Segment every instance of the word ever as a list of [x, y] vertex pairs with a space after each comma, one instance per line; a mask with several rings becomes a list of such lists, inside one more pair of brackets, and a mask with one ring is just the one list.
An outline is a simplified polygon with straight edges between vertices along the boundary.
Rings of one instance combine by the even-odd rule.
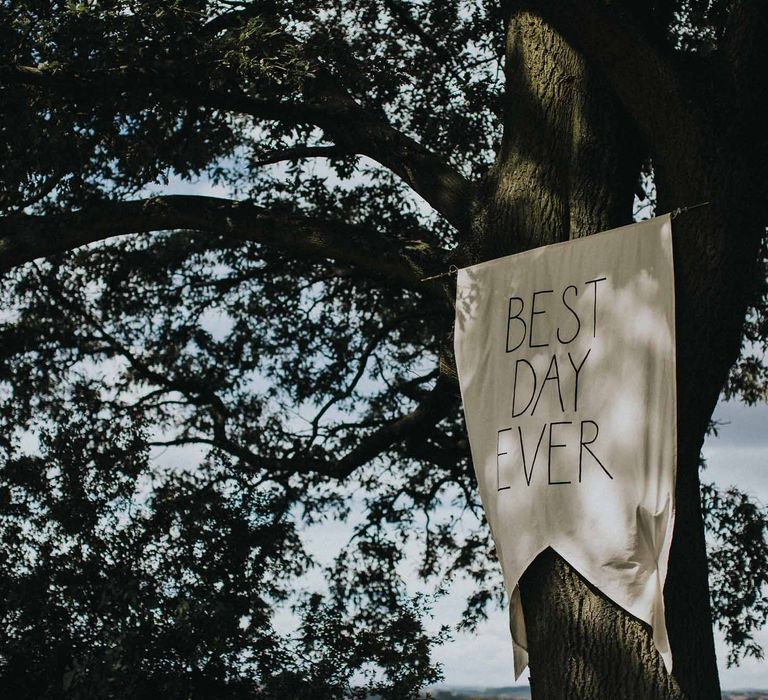
[[[517, 426], [516, 431], [509, 427], [497, 431], [497, 491], [512, 488], [506, 479], [502, 479], [502, 471], [509, 472], [509, 456], [506, 461], [499, 459], [511, 453], [507, 448], [514, 447], [514, 442], [518, 443], [519, 453], [527, 486], [530, 486], [539, 453], [546, 452], [547, 485], [560, 485], [573, 483], [573, 479], [563, 479], [564, 475], [573, 476], [577, 473], [578, 483], [582, 482], [586, 453], [598, 464], [609, 478], [614, 478], [590, 447], [597, 439], [599, 432], [598, 424], [591, 420], [581, 420], [578, 424], [572, 421], [564, 421], [545, 423], [542, 427], [531, 457], [532, 444], [528, 445], [527, 451], [521, 427]], [[570, 466], [564, 474], [563, 458], [555, 460], [561, 450], [570, 458]], [[579, 435], [577, 451], [575, 441], [567, 439], [569, 432], [574, 437], [577, 429], [564, 427], [578, 425]], [[546, 451], [540, 450], [546, 433], [547, 437]], [[553, 465], [559, 468], [560, 475], [553, 477]], [[565, 438], [567, 442], [559, 442]]]

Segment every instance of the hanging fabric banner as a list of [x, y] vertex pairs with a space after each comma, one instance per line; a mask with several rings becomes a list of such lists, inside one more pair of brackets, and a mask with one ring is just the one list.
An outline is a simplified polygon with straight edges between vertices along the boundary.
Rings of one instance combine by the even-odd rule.
[[672, 663], [664, 615], [663, 591], [673, 527], [676, 456], [676, 413], [674, 289], [670, 215], [459, 269], [456, 295], [455, 355], [472, 455], [484, 509], [494, 539], [508, 594], [516, 679], [528, 664], [527, 641], [518, 581], [538, 553], [550, 547], [616, 604], [652, 627], [654, 642], [669, 671]]

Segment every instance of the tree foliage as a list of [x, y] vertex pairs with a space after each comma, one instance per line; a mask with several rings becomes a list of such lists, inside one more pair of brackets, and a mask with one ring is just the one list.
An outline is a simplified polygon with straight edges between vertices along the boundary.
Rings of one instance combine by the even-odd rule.
[[[3, 278], [0, 338], [0, 585], [3, 593], [0, 679], [18, 697], [334, 697], [353, 691], [406, 698], [439, 676], [429, 651], [446, 636], [423, 625], [428, 600], [408, 592], [405, 554], [415, 550], [428, 585], [466, 575], [476, 584], [464, 618], [471, 627], [502, 594], [492, 547], [475, 489], [457, 390], [446, 371], [452, 309], [441, 283], [421, 279], [448, 270], [468, 225], [468, 203], [498, 153], [505, 100], [503, 7], [494, 3], [381, 0], [241, 2], [234, 0], [0, 2], [0, 129]], [[708, 525], [720, 543], [711, 561], [714, 607], [734, 654], [759, 654], [751, 633], [765, 621], [765, 513], [742, 494], [705, 489]], [[734, 2], [621, 2], [635, 26], [684, 62], [713, 54], [726, 34]], [[742, 355], [727, 390], [751, 402], [766, 398], [764, 275], [757, 282]], [[317, 565], [303, 543], [303, 528], [351, 515], [355, 530], [317, 591], [297, 591], [294, 582]], [[298, 621], [294, 631], [281, 630], [274, 619], [291, 606]]]

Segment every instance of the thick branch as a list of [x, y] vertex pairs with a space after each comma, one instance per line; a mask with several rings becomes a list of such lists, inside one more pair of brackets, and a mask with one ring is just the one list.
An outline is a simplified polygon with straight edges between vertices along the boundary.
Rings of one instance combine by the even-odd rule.
[[647, 143], [657, 143], [678, 129], [670, 129], [670, 119], [686, 119], [691, 110], [690, 96], [685, 95], [679, 70], [660, 49], [644, 39], [640, 32], [615, 11], [594, 0], [529, 0], [527, 4], [531, 10], [538, 13], [575, 48], [583, 53], [588, 62], [604, 74], [613, 90], [640, 128]]
[[768, 83], [765, 78], [768, 68], [768, 4], [763, 0], [737, 0], [731, 6], [723, 50], [731, 83], [730, 87], [728, 120], [735, 139], [743, 146], [745, 154], [749, 154], [754, 173], [746, 186], [753, 188], [755, 201], [764, 200], [766, 189], [764, 181], [768, 170], [768, 140], [765, 136], [765, 123], [768, 116]]
[[328, 115], [314, 121], [338, 145], [350, 151], [370, 157], [395, 173], [461, 233], [466, 234], [469, 229], [472, 192], [472, 185], [458, 172], [424, 146], [392, 127], [385, 121], [361, 107], [346, 93], [324, 89], [316, 97], [324, 107]]
[[724, 50], [731, 65], [734, 79], [738, 80], [758, 78], [752, 74], [751, 68], [755, 61], [763, 63], [766, 56], [765, 38], [768, 31], [768, 7], [763, 0], [736, 0], [731, 3], [724, 41]]
[[427, 461], [453, 473], [459, 471], [460, 466], [470, 458], [469, 447], [465, 440], [461, 448], [444, 448], [423, 440], [414, 440], [407, 443], [406, 450], [408, 455], [421, 460]]
[[292, 124], [311, 124], [328, 116], [323, 106], [300, 102], [275, 100], [255, 98], [237, 90], [213, 90], [206, 86], [190, 81], [188, 77], [189, 71], [179, 74], [168, 66], [161, 73], [130, 69], [126, 66], [84, 73], [63, 69], [50, 70], [35, 66], [13, 65], [0, 67], [0, 78], [8, 82], [39, 88], [60, 97], [70, 98], [92, 104], [106, 96], [140, 93], [145, 99], [154, 96], [176, 96], [203, 106], [248, 114], [260, 119], [280, 121]]
[[385, 425], [366, 437], [352, 450], [332, 466], [332, 475], [338, 478], [346, 478], [357, 468], [370, 461], [396, 443], [427, 431], [436, 424], [454, 408], [455, 402], [450, 399], [450, 390], [446, 382], [439, 380], [425, 400], [409, 413]]
[[311, 146], [305, 145], [292, 147], [267, 153], [261, 158], [253, 163], [254, 166], [263, 166], [288, 161], [296, 161], [311, 158], [337, 158], [350, 154], [339, 146]]
[[295, 215], [277, 215], [264, 208], [244, 202], [204, 196], [172, 195], [139, 200], [99, 204], [76, 212], [38, 216], [18, 215], [0, 219], [0, 272], [37, 258], [72, 249], [97, 241], [124, 234], [180, 229], [201, 231], [229, 235], [237, 239], [254, 241], [279, 248], [297, 256], [313, 259], [332, 259], [401, 286], [416, 286], [423, 291], [428, 291], [418, 281], [418, 274], [402, 260], [398, 244], [365, 227]]
[[[397, 443], [428, 431], [456, 406], [447, 394], [445, 384], [439, 382], [427, 398], [412, 411], [382, 426], [360, 440], [357, 446], [337, 460], [328, 459], [325, 455], [278, 458], [265, 457], [256, 453], [228, 436], [222, 425], [214, 425], [214, 436], [186, 435], [170, 440], [150, 442], [152, 446], [180, 446], [192, 444], [205, 444], [220, 449], [241, 460], [248, 466], [273, 472], [294, 473], [315, 473], [341, 480], [347, 478], [358, 468], [368, 463]], [[216, 409], [216, 405], [203, 396], [201, 401]], [[175, 390], [168, 381], [165, 385]]]
[[0, 69], [0, 77], [18, 83], [55, 91], [59, 94], [78, 95], [91, 100], [106, 93], [133, 92], [148, 84], [162, 91], [166, 95], [176, 95], [202, 105], [222, 110], [239, 112], [260, 119], [281, 121], [290, 124], [309, 124], [319, 127], [344, 151], [367, 156], [389, 169], [401, 178], [459, 231], [467, 232], [469, 224], [472, 186], [461, 174], [424, 146], [390, 125], [381, 115], [375, 115], [360, 105], [327, 73], [320, 71], [305, 100], [289, 102], [255, 98], [239, 91], [215, 91], [197, 84], [191, 84], [182, 76], [170, 71], [161, 76], [140, 74], [123, 67], [94, 74], [82, 75], [61, 70], [51, 72], [38, 67], [17, 65]]

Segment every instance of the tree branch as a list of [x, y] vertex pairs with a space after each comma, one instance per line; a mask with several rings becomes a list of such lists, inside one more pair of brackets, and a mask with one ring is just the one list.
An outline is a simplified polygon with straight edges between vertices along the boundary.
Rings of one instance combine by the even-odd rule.
[[309, 158], [336, 158], [351, 154], [336, 145], [328, 146], [312, 146], [304, 145], [302, 146], [296, 146], [280, 150], [271, 151], [255, 162], [251, 165], [258, 167], [286, 161], [296, 161]]
[[176, 95], [208, 107], [250, 115], [258, 119], [273, 120], [295, 125], [308, 124], [321, 128], [337, 146], [347, 152], [368, 156], [396, 174], [460, 232], [468, 231], [473, 187], [461, 174], [424, 146], [390, 125], [382, 115], [375, 115], [361, 105], [325, 71], [319, 71], [302, 102], [266, 100], [252, 97], [240, 91], [219, 91], [188, 82], [183, 75], [168, 69], [162, 76], [139, 74], [125, 67], [84, 75], [60, 69], [50, 71], [34, 66], [13, 65], [0, 68], [0, 77], [12, 82], [79, 96], [89, 100], [118, 92], [135, 92], [139, 88], [146, 94], [148, 84], [162, 90], [164, 94]]
[[213, 17], [202, 27], [206, 34], [214, 35], [242, 25], [246, 21], [250, 18], [259, 15], [263, 10], [263, 6], [259, 3], [242, 4], [244, 6], [229, 11]]
[[764, 40], [768, 31], [768, 8], [762, 0], [732, 0], [730, 7], [724, 42], [724, 49], [734, 69], [734, 77], [740, 77], [743, 72], [749, 72], [749, 64], [752, 58], [758, 56], [764, 59], [766, 52]]
[[[423, 402], [412, 411], [384, 425], [361, 439], [357, 446], [338, 460], [328, 459], [325, 454], [279, 458], [265, 457], [238, 443], [228, 436], [222, 424], [214, 425], [214, 434], [210, 437], [199, 435], [186, 435], [168, 440], [160, 440], [149, 443], [153, 446], [181, 446], [193, 444], [205, 444], [220, 449], [254, 468], [291, 473], [315, 473], [339, 480], [347, 478], [358, 468], [369, 462], [397, 443], [425, 432], [435, 425], [455, 407], [446, 383], [439, 381]], [[217, 410], [222, 410], [205, 397], [201, 397], [200, 403], [205, 403]], [[171, 382], [163, 381], [170, 389], [178, 390]], [[163, 380], [155, 375], [158, 382]]]
[[[74, 315], [80, 315], [111, 350], [126, 360], [137, 375], [148, 382], [164, 388], [165, 392], [178, 393], [185, 397], [190, 404], [207, 410], [211, 423], [211, 436], [195, 435], [185, 431], [175, 438], [150, 442], [154, 446], [180, 446], [190, 444], [206, 444], [219, 449], [239, 459], [249, 466], [277, 473], [316, 473], [337, 479], [347, 478], [354, 470], [370, 461], [397, 443], [424, 435], [455, 408], [455, 393], [447, 381], [439, 377], [434, 387], [414, 410], [379, 427], [361, 439], [357, 446], [338, 460], [330, 459], [323, 449], [281, 458], [267, 457], [257, 454], [248, 446], [239, 444], [230, 434], [227, 425], [231, 412], [221, 397], [208, 384], [193, 376], [175, 376], [154, 370], [148, 363], [105, 328], [102, 323], [85, 309], [77, 307], [62, 296], [59, 302]], [[364, 368], [366, 360], [375, 345], [373, 341], [364, 351], [359, 365]], [[163, 392], [151, 390], [148, 395], [160, 396]]]
[[[352, 266], [361, 271], [399, 286], [413, 287], [428, 294], [427, 286], [419, 283], [419, 273], [406, 262], [399, 244], [366, 227], [296, 215], [277, 214], [246, 202], [204, 196], [172, 195], [138, 200], [97, 204], [80, 211], [39, 216], [16, 215], [0, 218], [0, 273], [37, 258], [77, 248], [86, 244], [125, 234], [177, 229], [192, 230], [221, 234], [274, 246], [297, 256], [312, 259], [329, 259]], [[442, 251], [434, 250], [437, 260], [443, 259]]]
[[461, 233], [465, 235], [469, 232], [471, 207], [473, 195], [473, 185], [459, 173], [426, 147], [394, 128], [382, 118], [361, 107], [351, 96], [326, 85], [322, 87], [314, 99], [320, 102], [327, 113], [314, 121], [337, 145], [349, 151], [370, 157], [396, 174]]
[[420, 22], [414, 18], [410, 11], [410, 8], [400, 2], [400, 0], [384, 0], [384, 4], [387, 8], [394, 19], [396, 19], [403, 28], [413, 35], [420, 39], [424, 46], [437, 54], [445, 54], [446, 50], [430, 33], [426, 31]]
[[[765, 137], [765, 122], [768, 117], [768, 86], [765, 76], [768, 71], [768, 44], [765, 39], [768, 34], [768, 4], [763, 0], [737, 0], [731, 4], [726, 32], [723, 42], [723, 51], [731, 83], [730, 88], [733, 98], [729, 101], [731, 107], [728, 118], [737, 139], [744, 142], [745, 152], [751, 155], [758, 175], [752, 179], [764, 181], [768, 168], [765, 161], [768, 156], [768, 141]], [[764, 195], [766, 186], [762, 182], [762, 187], [757, 189], [756, 196]]]
[[348, 383], [333, 394], [317, 412], [312, 420], [312, 432], [305, 449], [309, 449], [315, 442], [319, 434], [320, 428], [320, 422], [326, 413], [335, 405], [344, 399], [350, 397], [363, 377], [370, 358], [378, 348], [381, 343], [388, 338], [391, 333], [409, 317], [407, 315], [396, 318], [382, 327], [368, 342], [357, 359], [357, 369], [353, 377]]
[[358, 445], [332, 466], [331, 474], [337, 478], [346, 478], [358, 467], [368, 462], [396, 443], [418, 434], [422, 434], [435, 425], [454, 408], [455, 401], [450, 398], [452, 394], [447, 382], [439, 380], [426, 398], [411, 412], [385, 425], [362, 439]]
[[670, 129], [670, 120], [682, 117], [686, 120], [691, 111], [691, 95], [686, 95], [679, 70], [659, 48], [646, 41], [639, 31], [615, 11], [594, 0], [528, 0], [526, 4], [530, 10], [539, 14], [578, 50], [582, 52], [589, 63], [604, 74], [613, 90], [640, 128], [647, 143], [657, 143], [678, 128]]

